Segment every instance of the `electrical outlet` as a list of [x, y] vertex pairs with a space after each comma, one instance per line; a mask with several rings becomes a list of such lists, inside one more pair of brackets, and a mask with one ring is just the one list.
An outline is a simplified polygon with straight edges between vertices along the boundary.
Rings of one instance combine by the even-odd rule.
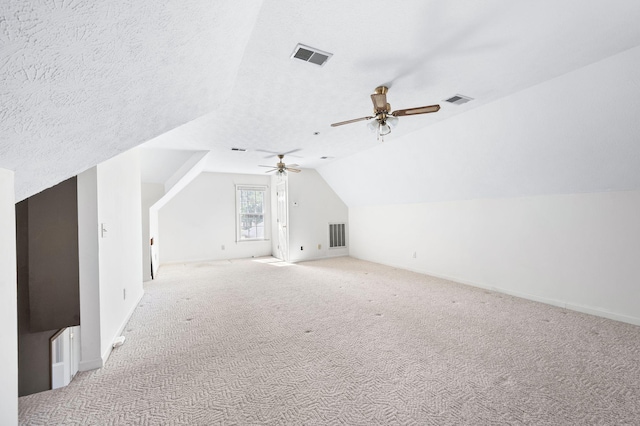
[[123, 289], [123, 300], [126, 300], [126, 289], [127, 288]]
[[225, 245], [221, 245], [221, 250], [225, 250]]
[[413, 253], [413, 257], [414, 259], [417, 258], [417, 252], [414, 251]]
[[323, 245], [319, 244], [317, 246], [318, 250], [321, 250], [322, 246]]
[[301, 245], [300, 250], [303, 251], [303, 246], [302, 247]]

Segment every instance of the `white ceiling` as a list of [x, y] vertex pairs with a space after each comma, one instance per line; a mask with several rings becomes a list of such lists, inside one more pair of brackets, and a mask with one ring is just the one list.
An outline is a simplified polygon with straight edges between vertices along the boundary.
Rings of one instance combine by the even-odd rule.
[[[0, 5], [0, 98], [0, 167], [16, 170], [16, 194], [19, 200], [141, 143], [159, 152], [144, 158], [165, 158], [173, 151], [211, 151], [207, 170], [243, 173], [264, 173], [258, 165], [276, 162], [263, 151], [282, 152], [297, 150], [289, 161], [311, 169], [333, 161], [320, 159], [323, 155], [339, 159], [378, 145], [364, 122], [331, 129], [331, 123], [371, 114], [370, 92], [381, 83], [391, 86], [388, 99], [394, 109], [441, 103], [440, 113], [401, 118], [388, 142], [448, 118], [640, 45], [640, 2], [629, 0], [583, 2], [578, 0], [519, 2], [504, 0], [472, 1], [379, 0], [304, 2], [289, 0], [240, 1], [169, 1], [162, 3], [140, 0], [132, 4], [89, 2], [30, 2], [9, 0]], [[289, 58], [299, 42], [334, 54], [324, 68]], [[159, 173], [156, 177], [145, 173], [147, 181], [161, 181], [173, 173], [166, 171], [180, 162], [159, 161], [144, 166]], [[476, 99], [463, 106], [445, 105], [442, 100], [459, 93]], [[232, 147], [248, 148], [248, 153], [231, 152]]]
[[141, 178], [142, 182], [150, 183], [165, 184], [183, 164], [184, 164], [194, 155], [194, 151], [184, 150], [155, 149], [141, 148], [140, 152], [141, 164]]
[[349, 207], [372, 205], [395, 205], [494, 198], [505, 198], [636, 190], [640, 189], [640, 121], [638, 117], [640, 113], [640, 46], [587, 66], [422, 129], [404, 137], [332, 162], [317, 170]]

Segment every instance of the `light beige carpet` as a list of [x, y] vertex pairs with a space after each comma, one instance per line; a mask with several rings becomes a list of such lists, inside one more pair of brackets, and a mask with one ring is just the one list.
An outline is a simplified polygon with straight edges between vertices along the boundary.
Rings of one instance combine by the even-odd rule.
[[19, 398], [21, 424], [175, 425], [341, 424], [350, 425], [399, 424], [430, 425], [597, 425], [640, 424], [640, 327], [565, 310], [350, 258], [337, 258], [283, 267], [247, 260], [163, 266], [158, 279], [146, 285], [144, 298], [125, 330], [126, 343], [114, 351], [104, 369], [82, 373], [67, 388]]

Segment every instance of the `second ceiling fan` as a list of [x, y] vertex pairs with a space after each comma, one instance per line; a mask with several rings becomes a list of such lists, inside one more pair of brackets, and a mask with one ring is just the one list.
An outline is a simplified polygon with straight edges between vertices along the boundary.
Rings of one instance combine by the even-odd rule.
[[374, 115], [335, 123], [331, 124], [331, 127], [335, 127], [356, 122], [374, 119], [369, 125], [372, 130], [376, 131], [379, 140], [383, 141], [383, 137], [391, 132], [391, 128], [397, 124], [398, 119], [397, 117], [438, 112], [440, 108], [439, 104], [434, 105], [391, 111], [391, 107], [387, 100], [386, 95], [388, 91], [388, 86], [379, 86], [371, 96], [371, 98], [374, 108]]
[[265, 173], [276, 172], [280, 175], [284, 175], [288, 172], [292, 172], [297, 173], [301, 172], [301, 169], [294, 168], [299, 166], [296, 164], [291, 164], [288, 166], [283, 162], [284, 154], [278, 154], [279, 161], [277, 163], [275, 167], [273, 166], [260, 165], [260, 167], [268, 167], [273, 169], [265, 172]]

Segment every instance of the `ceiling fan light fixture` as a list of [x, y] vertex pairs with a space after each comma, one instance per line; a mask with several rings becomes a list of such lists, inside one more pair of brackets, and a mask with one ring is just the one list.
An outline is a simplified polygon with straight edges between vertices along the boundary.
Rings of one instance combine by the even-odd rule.
[[396, 117], [388, 116], [384, 119], [379, 117], [375, 119], [370, 121], [367, 126], [371, 132], [375, 133], [379, 142], [384, 142], [384, 136], [390, 134], [393, 127], [397, 124], [398, 120]]
[[378, 129], [378, 133], [380, 136], [384, 136], [390, 134], [391, 132], [391, 126], [385, 121], [381, 121], [379, 124]]
[[370, 121], [367, 125], [371, 132], [376, 133], [378, 141], [384, 142], [384, 136], [385, 136], [391, 133], [391, 129], [397, 125], [398, 119], [395, 117], [389, 116], [384, 119], [379, 117], [375, 119]]

